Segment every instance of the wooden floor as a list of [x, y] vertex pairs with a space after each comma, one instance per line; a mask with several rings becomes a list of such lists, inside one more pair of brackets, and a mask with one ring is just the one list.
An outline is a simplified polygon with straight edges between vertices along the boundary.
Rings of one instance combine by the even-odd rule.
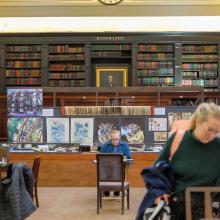
[[104, 200], [102, 209], [98, 215], [96, 213], [96, 188], [92, 187], [70, 187], [72, 188], [65, 187], [55, 188], [51, 187], [49, 188], [39, 188], [39, 197], [40, 207], [26, 220], [87, 220], [85, 219], [94, 220], [130, 220], [134, 220], [136, 215], [137, 209], [145, 193], [145, 188], [131, 188], [130, 210], [125, 209], [125, 214], [121, 216], [121, 202], [118, 200]]

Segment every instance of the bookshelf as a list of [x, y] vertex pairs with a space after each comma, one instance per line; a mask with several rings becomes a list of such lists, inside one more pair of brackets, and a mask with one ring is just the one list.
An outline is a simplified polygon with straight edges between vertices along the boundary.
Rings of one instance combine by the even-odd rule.
[[131, 44], [119, 44], [115, 43], [117, 44], [92, 44], [91, 47], [91, 58], [127, 58], [131, 58]]
[[137, 61], [137, 78], [138, 86], [173, 86], [175, 82], [174, 81], [174, 45], [172, 44], [139, 44], [138, 46]]
[[183, 44], [182, 47], [182, 53], [181, 57], [182, 67], [182, 85], [185, 86], [189, 86], [194, 85], [203, 86], [206, 92], [207, 91], [213, 91], [217, 90], [218, 86], [218, 44]]
[[83, 44], [50, 44], [49, 47], [49, 86], [58, 86], [77, 87], [81, 87], [85, 86], [85, 48]]
[[8, 44], [5, 48], [5, 70], [6, 86], [40, 86], [41, 84], [41, 45], [37, 44]]

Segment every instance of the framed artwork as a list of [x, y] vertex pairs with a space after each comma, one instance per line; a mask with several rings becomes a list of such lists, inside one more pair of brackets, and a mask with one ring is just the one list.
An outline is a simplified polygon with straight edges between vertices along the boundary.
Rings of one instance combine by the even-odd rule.
[[93, 133], [94, 119], [92, 118], [71, 118], [71, 143], [79, 143], [83, 145], [93, 145]]
[[165, 142], [167, 139], [167, 132], [154, 132], [154, 141], [158, 141]]
[[126, 67], [97, 67], [96, 70], [96, 87], [110, 87], [108, 88], [117, 87], [127, 87], [128, 75], [128, 68]]
[[42, 143], [43, 141], [43, 119], [38, 117], [10, 117], [8, 120], [8, 141], [12, 143]]
[[131, 145], [132, 144], [144, 144], [144, 140], [145, 136], [144, 137], [145, 131], [145, 125], [144, 118], [122, 118], [121, 123], [121, 132], [122, 140], [126, 141], [127, 143]]
[[43, 94], [42, 89], [29, 89], [25, 88], [23, 89], [18, 88], [14, 89], [7, 89], [7, 101], [8, 115], [11, 116], [42, 116], [43, 96]]
[[69, 143], [69, 118], [48, 118], [46, 119], [47, 127], [47, 142], [50, 143]]
[[110, 118], [111, 117], [105, 118], [97, 118], [99, 117], [95, 118], [94, 131], [94, 143], [98, 144], [96, 145], [102, 144], [109, 140], [110, 139], [110, 135], [111, 131], [116, 129], [119, 130], [119, 118], [114, 117]]
[[149, 118], [149, 122], [148, 127], [149, 125], [149, 131], [167, 131], [167, 118]]

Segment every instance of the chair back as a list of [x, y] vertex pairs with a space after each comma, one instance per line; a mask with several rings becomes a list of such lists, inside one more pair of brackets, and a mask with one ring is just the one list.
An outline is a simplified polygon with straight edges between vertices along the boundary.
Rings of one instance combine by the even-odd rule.
[[97, 181], [100, 182], [123, 182], [125, 178], [124, 167], [123, 159], [123, 155], [122, 154], [108, 153], [98, 153], [100, 154], [96, 154], [97, 166]]
[[41, 157], [36, 157], [34, 160], [32, 168], [32, 171], [35, 179], [35, 183], [37, 183], [38, 178], [38, 174], [41, 160]]
[[8, 161], [8, 159], [9, 147], [7, 146], [8, 147], [4, 146], [0, 146], [0, 161], [2, 161], [2, 158], [7, 158]]
[[186, 220], [192, 220], [192, 215], [191, 198], [191, 193], [194, 192], [200, 192], [204, 193], [204, 199], [205, 215], [205, 219], [213, 219], [212, 203], [211, 194], [212, 193], [220, 192], [220, 187], [188, 187], [185, 192], [185, 197], [186, 215]]

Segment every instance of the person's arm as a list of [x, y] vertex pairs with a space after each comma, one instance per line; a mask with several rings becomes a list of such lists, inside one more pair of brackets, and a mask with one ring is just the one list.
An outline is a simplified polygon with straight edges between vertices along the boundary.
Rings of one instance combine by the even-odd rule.
[[[163, 160], [167, 160], [168, 162], [170, 155], [170, 151], [171, 145], [175, 136], [176, 132], [170, 136], [167, 141], [164, 147], [159, 156], [155, 162], [155, 164], [159, 161]], [[160, 202], [162, 198], [163, 199], [167, 205], [168, 203], [169, 205], [169, 199], [170, 195], [166, 194], [163, 195], [158, 197], [154, 200], [154, 202], [157, 206]]]
[[123, 154], [125, 155], [127, 159], [131, 159], [131, 153], [129, 147], [127, 143], [125, 143], [125, 148]]
[[105, 143], [101, 145], [100, 152], [102, 153], [106, 153], [106, 150], [107, 144]]

